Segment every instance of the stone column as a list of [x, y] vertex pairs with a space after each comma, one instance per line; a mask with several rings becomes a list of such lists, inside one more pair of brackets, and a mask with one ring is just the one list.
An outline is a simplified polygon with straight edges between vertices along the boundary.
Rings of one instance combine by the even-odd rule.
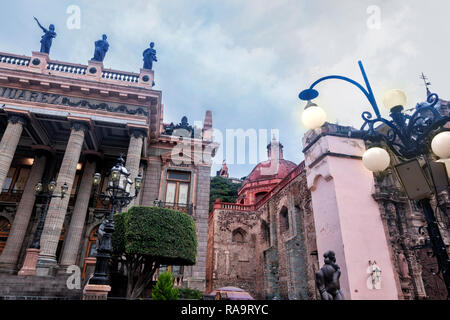
[[29, 176], [24, 189], [23, 195], [17, 208], [14, 220], [4, 249], [0, 258], [0, 266], [2, 270], [14, 272], [16, 270], [18, 259], [33, 209], [35, 201], [35, 197], [34, 188], [36, 184], [40, 182], [45, 169], [47, 157], [44, 153], [38, 150]]
[[9, 170], [17, 147], [23, 130], [24, 125], [26, 125], [27, 119], [25, 115], [11, 114], [8, 118], [8, 124], [4, 133], [2, 139], [0, 143], [0, 188], [2, 188]]
[[185, 280], [190, 288], [194, 288], [205, 292], [206, 284], [206, 257], [208, 233], [209, 200], [210, 178], [210, 173], [211, 169], [210, 164], [206, 164], [198, 167], [197, 176], [197, 185], [196, 194], [194, 196], [196, 200], [196, 206], [194, 216], [196, 226], [198, 246], [197, 249], [197, 263], [193, 266], [185, 268], [186, 272]]
[[56, 192], [60, 192], [60, 187], [67, 182], [68, 189], [66, 197], [62, 199], [58, 197], [53, 198], [50, 203], [41, 239], [41, 250], [38, 261], [37, 268], [37, 276], [43, 276], [52, 275], [57, 267], [56, 256], [56, 252], [69, 201], [78, 163], [83, 145], [85, 132], [88, 128], [86, 123], [82, 122], [74, 122], [71, 133], [57, 179], [57, 187]]
[[[143, 139], [146, 134], [143, 130], [136, 129], [132, 129], [131, 132], [130, 142], [127, 155], [126, 161], [126, 165], [125, 165], [127, 169], [130, 174], [129, 178], [134, 182], [134, 179], [138, 176], [139, 172], [140, 163], [143, 144]], [[131, 188], [130, 195], [133, 196], [135, 195], [135, 190], [134, 185]], [[132, 207], [134, 204], [134, 199], [129, 205], [125, 211]]]
[[91, 155], [87, 160], [84, 166], [84, 170], [80, 186], [71, 220], [67, 235], [65, 239], [65, 243], [60, 265], [64, 267], [76, 264], [80, 242], [84, 228], [85, 221], [92, 189], [92, 182], [96, 167], [96, 163], [94, 158]]

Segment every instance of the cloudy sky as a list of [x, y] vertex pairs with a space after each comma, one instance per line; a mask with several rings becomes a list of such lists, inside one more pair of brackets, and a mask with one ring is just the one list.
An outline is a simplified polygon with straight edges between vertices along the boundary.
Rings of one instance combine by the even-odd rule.
[[[104, 64], [108, 68], [138, 72], [142, 64], [142, 53], [151, 40], [155, 42], [159, 62], [154, 65], [156, 89], [162, 90], [165, 109], [165, 121], [178, 123], [183, 115], [187, 115], [190, 122], [203, 121], [206, 109], [213, 111], [213, 125], [225, 135], [226, 129], [278, 129], [285, 148], [285, 158], [298, 163], [303, 160], [301, 140], [305, 130], [299, 119], [303, 105], [297, 98], [299, 92], [321, 76], [332, 74], [346, 75], [358, 81], [363, 81], [356, 61], [362, 60], [379, 104], [385, 91], [391, 88], [398, 88], [407, 92], [409, 107], [425, 99], [424, 85], [418, 76], [424, 71], [432, 84], [431, 89], [445, 99], [450, 99], [449, 75], [450, 25], [448, 17], [450, 2], [443, 0], [410, 0], [406, 1], [324, 0], [315, 1], [299, 0], [189, 0], [55, 1], [45, 0], [35, 1], [17, 0], [3, 3], [0, 13], [0, 51], [28, 55], [33, 51], [39, 51], [41, 32], [33, 20], [34, 15], [46, 26], [51, 23], [55, 24], [57, 35], [50, 54], [52, 59], [85, 64], [93, 55], [94, 41], [100, 39], [103, 33], [107, 33], [110, 46]], [[319, 86], [321, 95], [317, 101], [327, 110], [328, 121], [359, 127], [362, 121], [359, 115], [370, 107], [357, 89], [346, 83], [333, 80]], [[81, 15], [80, 28], [68, 28], [67, 22], [72, 17], [66, 10], [72, 5], [79, 6]], [[240, 177], [247, 175], [255, 165], [247, 160], [246, 164], [229, 165], [232, 176]], [[216, 161], [221, 162], [221, 151]]]

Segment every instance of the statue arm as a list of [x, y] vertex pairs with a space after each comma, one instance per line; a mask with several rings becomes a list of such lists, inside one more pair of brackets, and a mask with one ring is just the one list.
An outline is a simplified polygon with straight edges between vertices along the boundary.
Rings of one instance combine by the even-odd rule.
[[329, 297], [327, 291], [326, 292], [325, 279], [323, 274], [324, 273], [320, 270], [316, 272], [315, 276], [315, 280], [317, 288], [318, 289], [323, 300], [328, 300]]
[[45, 32], [49, 31], [43, 27], [40, 23], [36, 17], [33, 18], [36, 20], [36, 21], [39, 27]]

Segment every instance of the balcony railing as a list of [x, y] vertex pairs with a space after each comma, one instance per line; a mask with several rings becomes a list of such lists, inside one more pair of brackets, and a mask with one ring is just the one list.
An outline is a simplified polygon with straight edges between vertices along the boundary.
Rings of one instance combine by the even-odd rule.
[[47, 66], [48, 70], [61, 72], [75, 74], [85, 75], [86, 73], [87, 67], [85, 66], [78, 65], [74, 65], [59, 63], [49, 62]]
[[102, 72], [102, 77], [103, 79], [112, 80], [122, 81], [134, 83], [138, 83], [139, 81], [139, 74], [128, 73], [112, 71], [113, 70], [104, 70], [103, 74]]
[[154, 204], [154, 206], [166, 208], [171, 209], [177, 211], [183, 212], [191, 216], [193, 215], [193, 204], [188, 204], [174, 203], [159, 201], [155, 201]]
[[[50, 73], [77, 79], [85, 79], [92, 80], [92, 75], [97, 74], [96, 68], [90, 68], [90, 64], [88, 65], [78, 64], [53, 60], [46, 60], [45, 64], [41, 64], [42, 57], [33, 55], [32, 57], [0, 52], [0, 67], [5, 67], [11, 69], [18, 69], [22, 70], [33, 69], [33, 72], [38, 72], [40, 68], [42, 72], [46, 74]], [[141, 70], [141, 73], [137, 73], [108, 69], [104, 69], [102, 65], [101, 70], [101, 78], [97, 80], [104, 82], [129, 85], [141, 87], [153, 87], [153, 71], [145, 70]]]
[[0, 63], [4, 63], [9, 64], [23, 66], [28, 66], [30, 62], [30, 58], [26, 57], [16, 56], [0, 54]]
[[14, 190], [2, 189], [2, 191], [0, 195], [0, 202], [6, 202], [15, 203], [19, 203], [22, 197], [23, 191], [24, 190]]

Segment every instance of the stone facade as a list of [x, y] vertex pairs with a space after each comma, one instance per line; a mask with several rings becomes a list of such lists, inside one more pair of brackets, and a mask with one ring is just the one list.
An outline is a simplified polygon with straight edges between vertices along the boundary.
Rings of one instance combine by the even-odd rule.
[[311, 201], [306, 185], [305, 169], [303, 162], [288, 175], [259, 202], [254, 205], [231, 204], [216, 202], [209, 218], [208, 260], [207, 269], [207, 292], [221, 287], [232, 286], [243, 288], [257, 299], [316, 299], [316, 292], [314, 282], [314, 274], [318, 269], [317, 249], [315, 242], [314, 219], [312, 214]]
[[[99, 200], [98, 193], [103, 192], [107, 184], [106, 174], [122, 153], [132, 180], [140, 173], [143, 177], [141, 193], [132, 204], [150, 206], [157, 205], [175, 209], [192, 215], [196, 222], [198, 241], [197, 264], [185, 269], [184, 275], [180, 275], [178, 283], [205, 291], [206, 252], [211, 158], [218, 146], [211, 141], [212, 113], [207, 111], [203, 128], [193, 128], [183, 119], [180, 129], [187, 129], [188, 135], [180, 135], [178, 131], [169, 131], [163, 121], [162, 92], [153, 89], [153, 70], [144, 70], [134, 73], [105, 69], [102, 63], [90, 61], [88, 66], [52, 61], [48, 55], [34, 52], [31, 57], [0, 53], [0, 67], [0, 184], [4, 187], [0, 196], [0, 271], [8, 277], [7, 284], [13, 284], [15, 276], [17, 283], [31, 283], [36, 295], [45, 295], [45, 290], [38, 290], [37, 285], [45, 289], [44, 281], [60, 283], [68, 266], [73, 265], [80, 267], [85, 285], [95, 264], [96, 231], [107, 211]], [[34, 186], [41, 181], [45, 187], [52, 180], [58, 183], [54, 194], [59, 194], [63, 184], [68, 185], [68, 194], [63, 198], [54, 197], [50, 202], [45, 220], [39, 249], [29, 250], [39, 223], [45, 212], [45, 200], [34, 195]], [[103, 179], [98, 187], [92, 187], [93, 172], [101, 172]], [[13, 291], [9, 285], [0, 287], [0, 297]], [[21, 269], [27, 280], [22, 282], [17, 274]], [[184, 157], [178, 159], [181, 150]]]

